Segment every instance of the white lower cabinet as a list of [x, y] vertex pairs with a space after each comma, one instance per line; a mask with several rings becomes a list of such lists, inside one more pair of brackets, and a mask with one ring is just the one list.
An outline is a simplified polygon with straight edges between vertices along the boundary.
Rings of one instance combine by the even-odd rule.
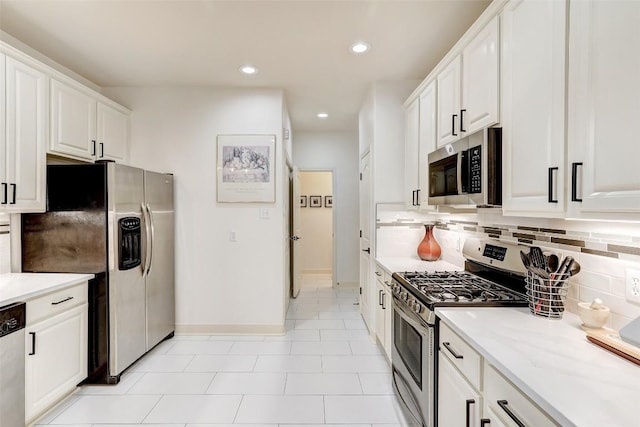
[[[28, 317], [25, 337], [26, 341], [25, 372], [25, 412], [27, 425], [31, 423], [75, 389], [78, 384], [87, 377], [87, 335], [88, 307], [86, 299], [87, 283], [79, 286], [27, 302]], [[31, 325], [28, 320], [40, 319]], [[66, 304], [70, 308], [63, 308]]]
[[438, 426], [443, 427], [478, 426], [482, 407], [481, 394], [475, 390], [457, 369], [453, 365], [448, 358], [441, 355], [439, 359], [438, 398]]
[[491, 427], [495, 425], [516, 426], [534, 426], [538, 427], [553, 426], [559, 426], [517, 388], [506, 379], [492, 366], [485, 361], [484, 394], [484, 406], [486, 414], [485, 418], [489, 418]]
[[376, 337], [382, 345], [388, 360], [391, 360], [392, 330], [392, 294], [390, 290], [390, 282], [391, 278], [390, 274], [383, 269], [380, 265], [376, 265], [376, 293], [375, 328]]
[[559, 426], [548, 415], [477, 353], [471, 346], [445, 324], [440, 323], [438, 382], [438, 426], [443, 427], [476, 426], [507, 427], [536, 426], [534, 427]]

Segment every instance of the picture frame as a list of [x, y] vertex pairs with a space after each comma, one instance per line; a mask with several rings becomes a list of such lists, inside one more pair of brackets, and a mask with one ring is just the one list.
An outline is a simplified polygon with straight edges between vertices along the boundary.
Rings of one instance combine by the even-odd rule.
[[223, 203], [275, 203], [275, 159], [276, 139], [275, 135], [217, 135], [217, 201]]
[[300, 195], [299, 206], [301, 208], [306, 208], [307, 206], [307, 197], [306, 195], [302, 195], [301, 197]]
[[321, 208], [322, 206], [322, 196], [309, 196], [309, 207], [314, 208]]
[[328, 195], [324, 197], [324, 207], [327, 208], [332, 208], [332, 196]]

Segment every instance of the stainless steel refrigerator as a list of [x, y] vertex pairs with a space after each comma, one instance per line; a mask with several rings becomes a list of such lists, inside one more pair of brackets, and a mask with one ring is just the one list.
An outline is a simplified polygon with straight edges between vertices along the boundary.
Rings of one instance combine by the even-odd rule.
[[94, 273], [97, 277], [89, 283], [89, 374], [87, 382], [117, 383], [122, 372], [134, 362], [164, 339], [173, 336], [175, 321], [173, 176], [144, 170], [109, 162], [92, 164], [52, 165], [47, 166], [47, 212], [43, 214], [23, 214], [22, 219], [22, 253], [23, 271], [36, 272], [65, 272]]

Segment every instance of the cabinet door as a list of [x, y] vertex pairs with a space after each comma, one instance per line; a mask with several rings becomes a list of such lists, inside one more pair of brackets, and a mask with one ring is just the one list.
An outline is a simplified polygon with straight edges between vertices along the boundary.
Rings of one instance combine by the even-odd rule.
[[32, 421], [74, 389], [78, 383], [85, 379], [87, 374], [87, 304], [79, 306], [30, 326], [26, 330], [25, 390], [26, 388], [25, 405], [27, 422]]
[[438, 139], [437, 143], [439, 147], [456, 140], [461, 137], [459, 128], [460, 122], [460, 92], [461, 82], [460, 78], [461, 70], [461, 60], [459, 55], [452, 61], [437, 77], [437, 108], [438, 120], [437, 125]]
[[375, 314], [376, 312], [375, 327], [376, 335], [379, 341], [384, 345], [385, 339], [385, 311], [383, 308], [383, 295], [385, 291], [383, 283], [379, 280], [376, 279], [376, 303]]
[[[387, 356], [388, 360], [391, 360], [392, 340], [393, 332], [393, 328], [392, 324], [393, 320], [392, 294], [389, 286], [384, 285], [385, 290], [383, 296], [383, 307], [385, 336], [383, 344], [385, 352]], [[387, 283], [385, 280], [385, 284]]]
[[437, 207], [428, 205], [428, 154], [436, 150], [437, 131], [436, 128], [437, 119], [436, 114], [436, 81], [434, 80], [427, 86], [420, 96], [419, 140], [419, 151], [418, 155], [419, 163], [418, 167], [419, 181], [419, 186], [420, 210], [432, 210]]
[[94, 160], [96, 155], [96, 109], [97, 103], [95, 99], [88, 94], [78, 89], [52, 79], [51, 86], [51, 137], [49, 151], [55, 154], [65, 155], [88, 160]]
[[419, 148], [420, 99], [418, 98], [409, 105], [405, 112], [405, 142], [404, 146], [405, 152], [404, 172], [405, 202], [406, 209], [416, 209], [419, 205], [418, 193], [419, 187], [419, 164], [418, 162]]
[[129, 119], [128, 115], [110, 106], [98, 102], [97, 107], [97, 140], [96, 157], [101, 160], [106, 159], [126, 163], [128, 159], [129, 145]]
[[6, 86], [7, 86], [5, 77], [6, 73], [6, 55], [0, 53], [0, 212], [2, 212], [7, 202], [4, 192], [5, 186], [8, 186], [7, 173], [8, 162], [6, 140], [6, 124], [5, 109], [7, 101], [6, 94]]
[[488, 420], [479, 426], [484, 427], [507, 427], [507, 425], [500, 421], [500, 417], [497, 414], [493, 409], [493, 408], [485, 404], [483, 408], [482, 420]]
[[461, 112], [462, 128], [469, 134], [497, 123], [499, 119], [498, 101], [499, 97], [499, 17], [495, 16], [484, 28], [464, 49], [462, 63], [463, 68], [462, 75], [463, 82], [462, 95], [462, 107], [465, 112]]
[[596, 215], [600, 213], [617, 213], [618, 218], [624, 213], [640, 213], [640, 170], [637, 165], [640, 154], [640, 148], [634, 128], [640, 113], [640, 36], [637, 26], [640, 21], [640, 2], [634, 1], [607, 2], [595, 1], [582, 1], [571, 3], [569, 103], [569, 142], [572, 182], [571, 195], [573, 199], [571, 205], [578, 214]]
[[438, 426], [445, 427], [478, 426], [480, 422], [480, 413], [482, 405], [480, 394], [467, 382], [461, 374], [451, 363], [446, 357], [439, 356], [438, 381]]
[[502, 107], [503, 141], [503, 212], [510, 215], [536, 216], [543, 213], [547, 216], [563, 216], [565, 209], [564, 187], [565, 143], [565, 60], [566, 2], [562, 0], [512, 0], [506, 5], [503, 18], [504, 28], [501, 51], [503, 56], [502, 68], [503, 82]]
[[0, 210], [6, 212], [45, 212], [46, 160], [47, 100], [48, 78], [44, 73], [11, 57], [6, 57], [5, 71], [6, 75], [5, 136], [4, 148], [5, 158], [5, 172], [0, 200], [5, 204], [0, 205]]

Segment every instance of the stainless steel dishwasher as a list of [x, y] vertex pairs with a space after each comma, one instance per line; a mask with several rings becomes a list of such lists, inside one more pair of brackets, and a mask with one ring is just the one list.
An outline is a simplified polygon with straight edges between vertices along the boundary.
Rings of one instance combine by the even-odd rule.
[[24, 427], [25, 423], [25, 335], [26, 307], [25, 303], [14, 303], [0, 308], [0, 427]]

